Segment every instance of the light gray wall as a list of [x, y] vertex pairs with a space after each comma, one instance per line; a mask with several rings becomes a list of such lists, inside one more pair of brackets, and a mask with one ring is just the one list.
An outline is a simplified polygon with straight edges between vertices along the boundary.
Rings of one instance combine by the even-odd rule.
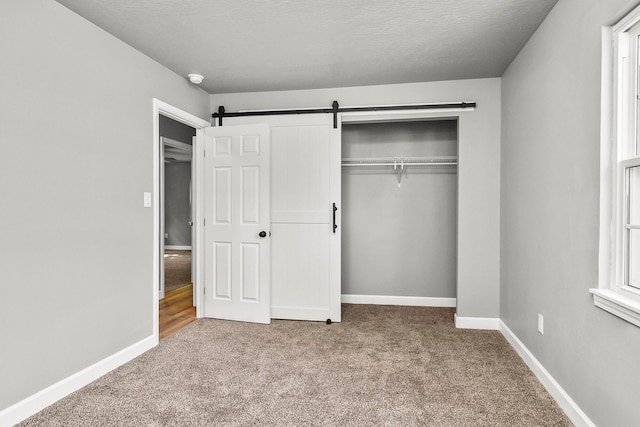
[[[393, 167], [343, 167], [342, 174], [342, 294], [435, 297], [456, 297], [456, 271], [457, 179], [455, 167], [432, 167], [408, 166], [400, 181], [400, 188]], [[343, 125], [342, 140], [342, 158], [457, 156], [457, 120], [438, 121], [428, 121], [375, 123]]]
[[155, 97], [207, 120], [209, 96], [177, 75], [52, 0], [0, 1], [0, 53], [0, 138], [3, 154], [0, 182], [2, 252], [0, 258], [0, 341], [0, 410], [7, 407], [119, 351], [152, 335], [153, 283], [153, 209], [143, 208], [143, 193], [153, 188], [153, 124], [152, 101]]
[[244, 109], [256, 109], [329, 107], [334, 99], [344, 106], [448, 102], [465, 100], [479, 102], [475, 111], [455, 113], [459, 115], [458, 226], [457, 315], [464, 317], [499, 318], [500, 222], [500, 78], [436, 82], [292, 91], [225, 94], [211, 95], [211, 112], [217, 111], [218, 105], [224, 105], [228, 112]]
[[[556, 6], [502, 78], [502, 127], [501, 318], [594, 422], [598, 426], [637, 426], [640, 419], [640, 374], [638, 358], [640, 351], [640, 329], [594, 306], [588, 289], [598, 286], [599, 171], [601, 63], [601, 26], [612, 24], [632, 4], [626, 0], [561, 0]], [[540, 335], [536, 330], [538, 312], [545, 317], [545, 335]]]
[[168, 233], [168, 238], [165, 239], [165, 245], [187, 246], [191, 246], [191, 226], [188, 224], [191, 219], [190, 187], [191, 173], [191, 162], [174, 162], [165, 164], [165, 233]]

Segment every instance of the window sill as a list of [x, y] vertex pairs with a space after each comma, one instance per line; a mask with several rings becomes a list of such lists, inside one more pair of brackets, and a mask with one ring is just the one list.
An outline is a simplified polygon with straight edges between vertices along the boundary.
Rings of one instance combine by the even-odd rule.
[[633, 294], [622, 291], [618, 291], [601, 289], [590, 289], [590, 291], [593, 295], [594, 305], [619, 317], [639, 327], [640, 327], [640, 298]]

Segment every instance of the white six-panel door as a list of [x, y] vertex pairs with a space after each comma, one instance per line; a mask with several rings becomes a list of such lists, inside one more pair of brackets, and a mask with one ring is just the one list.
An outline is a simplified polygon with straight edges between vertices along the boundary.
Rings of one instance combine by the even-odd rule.
[[[333, 116], [329, 114], [232, 118], [226, 119], [223, 127], [259, 121], [268, 123], [271, 128], [271, 223], [272, 239], [271, 314], [272, 318], [306, 320], [331, 320], [338, 323], [341, 319], [340, 226], [341, 153], [340, 128], [333, 129]], [[338, 227], [334, 230], [333, 203], [337, 207], [335, 223]]]
[[264, 323], [270, 323], [271, 315], [270, 284], [270, 134], [268, 124], [205, 128], [203, 133], [204, 161], [204, 249], [202, 258], [204, 262], [204, 316], [223, 319]]

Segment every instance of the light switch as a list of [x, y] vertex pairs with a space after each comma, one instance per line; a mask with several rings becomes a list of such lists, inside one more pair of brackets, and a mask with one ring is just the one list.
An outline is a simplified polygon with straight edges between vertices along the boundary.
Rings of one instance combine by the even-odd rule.
[[151, 207], [152, 207], [152, 193], [150, 192], [144, 192], [143, 195], [144, 195], [144, 199], [143, 206], [148, 208]]

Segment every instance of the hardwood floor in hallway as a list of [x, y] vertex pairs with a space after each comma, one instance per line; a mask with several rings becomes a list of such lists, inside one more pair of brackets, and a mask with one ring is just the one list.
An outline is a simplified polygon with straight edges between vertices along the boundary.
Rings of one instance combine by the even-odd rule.
[[159, 338], [162, 339], [176, 332], [195, 320], [196, 320], [196, 310], [193, 304], [193, 285], [190, 284], [166, 293], [164, 298], [159, 301]]

